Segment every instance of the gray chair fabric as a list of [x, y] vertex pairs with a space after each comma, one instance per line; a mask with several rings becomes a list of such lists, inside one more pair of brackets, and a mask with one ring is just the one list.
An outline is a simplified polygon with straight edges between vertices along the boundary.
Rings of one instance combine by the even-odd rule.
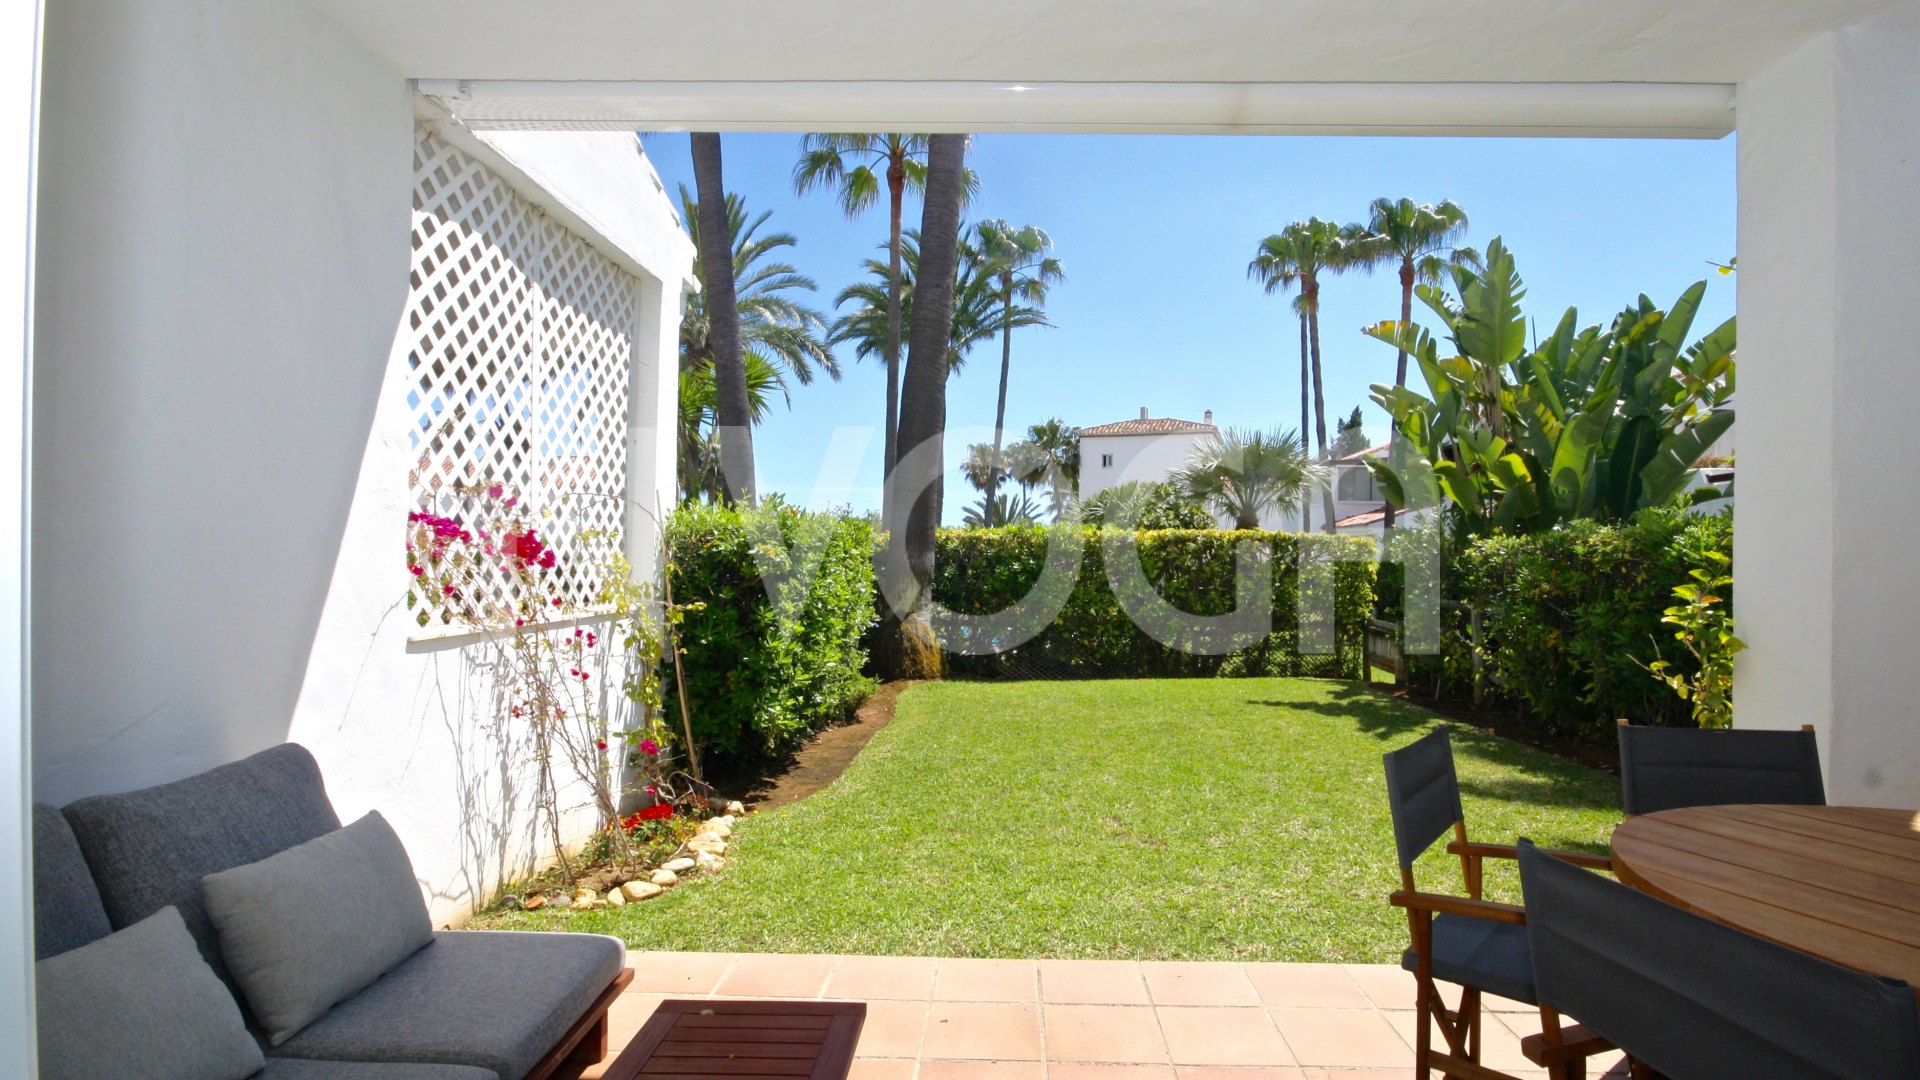
[[181, 781], [128, 793], [85, 798], [63, 809], [97, 884], [108, 916], [116, 928], [130, 925], [167, 906], [175, 906], [211, 967], [225, 980], [224, 962], [201, 896], [201, 879], [207, 875], [257, 861], [340, 828], [340, 822], [326, 796], [317, 763], [304, 747], [287, 743]]
[[1638, 815], [1691, 806], [1767, 803], [1822, 806], [1826, 801], [1815, 734], [1809, 731], [1715, 730], [1622, 725], [1618, 729], [1624, 810], [1629, 814]]
[[495, 1072], [475, 1067], [450, 1065], [341, 1062], [286, 1058], [269, 1058], [265, 1069], [249, 1080], [501, 1080]]
[[[1436, 915], [1432, 927], [1432, 974], [1438, 980], [1475, 988], [1529, 1004], [1537, 1004], [1528, 938], [1525, 926], [1450, 914]], [[1402, 968], [1410, 972], [1417, 971], [1417, 959], [1411, 947], [1403, 952]]]
[[466, 1064], [489, 1069], [505, 1080], [520, 1080], [584, 1014], [592, 1002], [606, 990], [626, 962], [625, 944], [614, 938], [581, 934], [442, 930], [433, 941], [365, 990], [339, 1005], [274, 1050], [276, 1055], [337, 1060]]
[[383, 817], [374, 811], [350, 825], [259, 861], [205, 877], [202, 893], [232, 979], [273, 1045], [278, 1045], [337, 1004], [366, 987], [433, 940], [433, 927], [404, 846]]
[[33, 805], [33, 851], [35, 960], [45, 959], [106, 937], [113, 931], [96, 884], [67, 822], [58, 809], [41, 804]]
[[1464, 817], [1447, 726], [1442, 726], [1411, 744], [1383, 755], [1390, 808], [1401, 869], [1410, 869], [1417, 858]]
[[103, 1076], [136, 1080], [245, 1080], [265, 1065], [259, 1047], [248, 1032], [236, 1001], [201, 958], [176, 909], [164, 908], [136, 925], [36, 964], [37, 1032], [41, 1080], [92, 1080]]
[[1913, 989], [1904, 982], [1857, 973], [1708, 920], [1548, 855], [1522, 839], [1519, 859], [1539, 1004], [1557, 1009], [1673, 1080], [1911, 1080], [1920, 1077], [1920, 1016]]

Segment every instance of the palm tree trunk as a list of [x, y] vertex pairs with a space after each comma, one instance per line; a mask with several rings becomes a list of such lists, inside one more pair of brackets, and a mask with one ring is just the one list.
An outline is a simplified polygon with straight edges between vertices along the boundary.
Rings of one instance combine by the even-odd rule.
[[755, 497], [755, 477], [751, 425], [751, 407], [746, 381], [726, 209], [720, 134], [696, 132], [690, 136], [698, 199], [698, 225], [716, 391], [715, 416], [728, 495], [733, 501], [751, 503]]
[[[1400, 271], [1400, 280], [1402, 291], [1400, 326], [1403, 336], [1411, 322], [1411, 303], [1414, 280], [1414, 268], [1410, 259], [1403, 259]], [[1395, 388], [1404, 387], [1407, 373], [1407, 351], [1403, 344], [1397, 352]], [[1391, 500], [1384, 500], [1383, 534], [1389, 534], [1396, 528], [1396, 509]], [[1393, 420], [1390, 430], [1389, 444], [1397, 442], [1399, 432], [1397, 420]]]
[[[1307, 307], [1312, 358], [1311, 362], [1317, 448], [1321, 460], [1328, 459], [1320, 341], [1318, 325], [1318, 284], [1309, 285], [1312, 298]], [[1331, 486], [1322, 489], [1324, 521], [1323, 530], [1329, 533], [1334, 532], [1334, 507]]]
[[989, 509], [993, 508], [999, 477], [998, 464], [1001, 459], [1010, 368], [1011, 334], [1012, 276], [1010, 272], [1003, 274], [1003, 352], [999, 378], [998, 393], [993, 445], [993, 469], [990, 473], [986, 490], [986, 498]]
[[942, 502], [943, 457], [941, 451], [946, 409], [946, 384], [967, 136], [956, 134], [929, 135], [919, 268], [902, 383], [897, 447], [902, 455], [888, 483], [895, 506], [905, 494], [915, 497], [897, 513], [902, 531], [898, 548], [905, 558], [887, 558], [885, 568], [891, 598], [904, 604], [905, 610], [888, 610], [888, 625], [881, 626], [882, 651], [894, 654], [881, 662], [898, 674], [929, 665], [937, 675], [939, 660], [937, 646], [926, 665], [915, 663], [927, 653], [910, 645], [925, 633], [924, 608], [933, 577], [935, 538]]
[[[1308, 444], [1308, 435], [1310, 412], [1309, 398], [1311, 386], [1309, 332], [1308, 318], [1304, 308], [1299, 312], [1301, 379], [1301, 419], [1299, 435], [1303, 451], [1310, 451]], [[1309, 531], [1311, 527], [1311, 492], [1303, 492], [1300, 506], [1301, 514], [1301, 531]]]
[[894, 157], [889, 162], [890, 219], [887, 338], [886, 347], [886, 369], [887, 373], [883, 476], [891, 474], [897, 461], [897, 433], [900, 386], [902, 229], [902, 207], [906, 177], [903, 163]]

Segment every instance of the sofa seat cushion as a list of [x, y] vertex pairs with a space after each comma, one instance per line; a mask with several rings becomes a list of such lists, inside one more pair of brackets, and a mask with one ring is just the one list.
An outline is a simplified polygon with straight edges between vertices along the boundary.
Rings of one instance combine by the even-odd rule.
[[252, 864], [210, 875], [203, 880], [203, 896], [232, 978], [276, 1047], [340, 1001], [347, 1000], [433, 940], [432, 924], [407, 855], [397, 835], [377, 811], [350, 825]]
[[67, 821], [58, 809], [37, 803], [33, 807], [33, 861], [35, 960], [45, 959], [107, 937], [113, 930], [94, 880]]
[[274, 1050], [282, 1056], [358, 1061], [469, 1064], [494, 1071], [504, 1080], [521, 1080], [606, 990], [625, 964], [625, 945], [615, 938], [581, 934], [492, 931], [440, 931], [434, 941], [354, 997], [338, 1005]]
[[202, 901], [201, 880], [205, 875], [256, 862], [341, 827], [324, 790], [318, 765], [304, 747], [284, 743], [250, 757], [177, 782], [127, 793], [84, 798], [63, 809], [96, 882], [113, 927], [127, 927], [168, 906], [176, 907], [204, 957], [222, 979], [228, 978], [214, 932]]
[[495, 1072], [475, 1067], [452, 1065], [343, 1062], [288, 1058], [269, 1058], [265, 1069], [249, 1080], [501, 1080]]

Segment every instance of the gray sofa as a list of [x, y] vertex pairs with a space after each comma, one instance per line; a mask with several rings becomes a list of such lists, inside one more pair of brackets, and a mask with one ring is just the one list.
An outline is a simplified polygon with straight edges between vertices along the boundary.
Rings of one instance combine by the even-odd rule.
[[[439, 931], [431, 943], [282, 1044], [266, 1050], [265, 1080], [523, 1080], [548, 1076], [564, 1066], [598, 1060], [606, 1050], [606, 1010], [631, 978], [621, 941], [585, 934]], [[35, 957], [42, 960], [106, 937], [170, 905], [176, 907], [209, 966], [232, 988], [214, 928], [200, 896], [203, 876], [258, 861], [341, 828], [312, 755], [298, 745], [286, 744], [182, 781], [134, 792], [85, 798], [62, 809], [37, 805], [34, 810]], [[234, 994], [251, 1031], [260, 1032], [242, 994]]]

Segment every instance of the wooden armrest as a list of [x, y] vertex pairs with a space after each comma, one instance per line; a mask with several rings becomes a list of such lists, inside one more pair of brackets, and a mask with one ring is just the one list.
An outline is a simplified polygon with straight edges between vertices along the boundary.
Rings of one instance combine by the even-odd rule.
[[[1517, 859], [1518, 849], [1511, 845], [1499, 845], [1474, 842], [1450, 842], [1446, 849], [1449, 854], [1489, 858]], [[1544, 853], [1574, 865], [1610, 872], [1613, 868], [1610, 857], [1558, 849], [1539, 849]]]
[[1389, 901], [1395, 906], [1444, 914], [1452, 914], [1514, 924], [1525, 924], [1525, 910], [1518, 906], [1490, 901], [1432, 893], [1399, 890], [1390, 894]]
[[1609, 1041], [1578, 1024], [1574, 1024], [1561, 1029], [1559, 1043], [1555, 1045], [1548, 1045], [1545, 1035], [1538, 1033], [1526, 1036], [1521, 1041], [1522, 1054], [1531, 1062], [1547, 1068], [1570, 1061], [1582, 1059], [1617, 1049]]

